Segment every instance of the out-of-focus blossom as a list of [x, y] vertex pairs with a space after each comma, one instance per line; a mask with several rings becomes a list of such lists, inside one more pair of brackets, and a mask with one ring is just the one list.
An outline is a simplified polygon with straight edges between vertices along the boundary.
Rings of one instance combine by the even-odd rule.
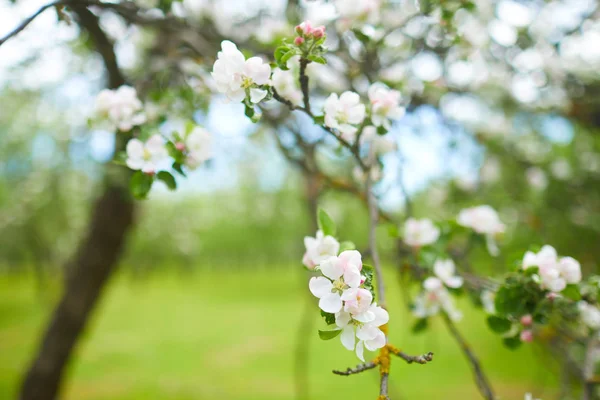
[[600, 310], [595, 306], [590, 304], [585, 301], [579, 301], [577, 305], [581, 318], [582, 322], [588, 327], [593, 330], [597, 330], [600, 329]]
[[306, 250], [302, 261], [305, 266], [310, 269], [313, 269], [323, 261], [332, 256], [337, 256], [340, 248], [339, 242], [333, 237], [329, 235], [324, 235], [322, 231], [318, 230], [315, 237], [305, 237], [304, 242]]
[[128, 167], [134, 170], [140, 170], [145, 173], [152, 174], [156, 172], [159, 164], [169, 156], [163, 139], [160, 135], [152, 135], [145, 143], [138, 139], [132, 139], [127, 143], [126, 150], [127, 158], [126, 163]]
[[370, 154], [377, 156], [396, 151], [398, 149], [397, 144], [391, 137], [389, 134], [383, 135], [378, 135], [377, 130], [374, 126], [366, 126], [363, 130], [360, 136], [360, 142], [361, 146], [368, 146]]
[[193, 170], [212, 157], [212, 135], [205, 129], [201, 127], [195, 127], [187, 136], [185, 140], [185, 146], [186, 154], [185, 165], [189, 168]]
[[548, 179], [545, 172], [540, 168], [536, 167], [532, 167], [527, 169], [526, 174], [526, 178], [529, 185], [533, 188], [537, 190], [543, 190], [547, 187], [548, 183]]
[[458, 321], [462, 318], [462, 314], [456, 307], [450, 294], [443, 284], [441, 280], [435, 277], [428, 277], [423, 283], [423, 288], [424, 290], [415, 300], [412, 311], [415, 316], [419, 318], [426, 318], [437, 314], [441, 311], [444, 311], [452, 321]]
[[325, 119], [325, 125], [338, 131], [343, 139], [350, 142], [354, 141], [358, 127], [363, 121], [365, 117], [365, 105], [360, 103], [360, 96], [356, 93], [350, 91], [346, 91], [339, 96], [333, 93], [328, 97], [324, 105]]
[[527, 269], [531, 267], [539, 267], [540, 283], [542, 287], [556, 293], [561, 292], [569, 284], [575, 284], [581, 282], [581, 268], [579, 262], [570, 257], [563, 257], [559, 259], [556, 250], [551, 246], [545, 244], [537, 254], [530, 251], [525, 253], [522, 264], [522, 269]]
[[127, 132], [131, 130], [134, 126], [138, 126], [146, 122], [146, 116], [143, 109], [143, 105], [137, 96], [136, 90], [129, 86], [124, 85], [115, 90], [106, 89], [101, 91], [96, 98], [96, 111], [97, 117], [107, 120], [120, 131]]
[[550, 165], [550, 169], [553, 175], [557, 179], [562, 180], [566, 180], [570, 179], [572, 175], [572, 171], [571, 167], [569, 163], [566, 159], [562, 158], [556, 160]]
[[461, 210], [456, 221], [461, 225], [472, 229], [477, 233], [489, 235], [493, 235], [504, 232], [506, 226], [501, 222], [497, 213], [493, 208], [488, 205], [483, 205]]
[[405, 112], [405, 108], [400, 106], [401, 95], [399, 91], [390, 89], [382, 83], [377, 82], [369, 86], [368, 95], [371, 105], [371, 120], [376, 127], [383, 126], [384, 128], [389, 130], [391, 127], [391, 120], [395, 120], [401, 118]]
[[446, 260], [436, 260], [434, 264], [434, 273], [447, 287], [454, 288], [458, 288], [462, 286], [463, 282], [463, 278], [454, 274], [456, 269], [454, 262], [450, 259]]
[[495, 314], [496, 310], [495, 309], [495, 298], [496, 296], [494, 292], [489, 290], [483, 290], [480, 297], [483, 308], [488, 314]]
[[418, 247], [431, 244], [437, 241], [440, 235], [440, 229], [436, 227], [430, 219], [419, 219], [409, 218], [404, 225], [403, 235], [403, 239], [406, 244], [412, 247]]

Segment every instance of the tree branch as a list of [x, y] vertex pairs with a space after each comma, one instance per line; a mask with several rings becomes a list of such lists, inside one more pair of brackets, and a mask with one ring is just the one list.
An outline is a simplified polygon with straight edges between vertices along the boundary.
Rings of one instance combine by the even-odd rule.
[[494, 400], [495, 398], [491, 385], [482, 368], [478, 359], [472, 351], [469, 346], [447, 314], [443, 311], [442, 316], [450, 332], [459, 345], [463, 353], [470, 363], [476, 384], [482, 396], [487, 400]]
[[348, 368], [344, 371], [338, 370], [333, 370], [332, 372], [337, 375], [346, 376], [355, 375], [353, 374], [358, 374], [365, 371], [376, 368], [379, 364], [375, 362], [369, 362], [367, 363], [361, 364], [357, 366], [354, 368]]
[[392, 354], [396, 355], [404, 360], [409, 364], [415, 363], [422, 364], [426, 364], [433, 360], [433, 353], [429, 352], [421, 355], [413, 356], [407, 354], [403, 352], [398, 349], [392, 347], [390, 350]]
[[60, 0], [45, 5], [38, 9], [34, 14], [22, 21], [22, 23], [2, 38], [0, 40], [0, 46], [11, 38], [15, 36], [25, 29], [29, 24], [45, 11], [49, 8], [64, 4], [64, 0]]

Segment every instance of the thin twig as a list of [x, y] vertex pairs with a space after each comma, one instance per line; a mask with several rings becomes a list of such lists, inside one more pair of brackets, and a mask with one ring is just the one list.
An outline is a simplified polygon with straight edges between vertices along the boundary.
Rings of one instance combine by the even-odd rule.
[[38, 9], [34, 14], [22, 21], [23, 22], [12, 31], [10, 32], [0, 40], [0, 46], [5, 42], [11, 38], [15, 36], [23, 30], [40, 15], [49, 8], [64, 4], [64, 0], [60, 0], [45, 5]]
[[430, 352], [429, 352], [425, 354], [414, 356], [409, 355], [401, 351], [397, 350], [398, 351], [392, 351], [392, 354], [396, 355], [404, 360], [409, 364], [415, 363], [422, 364], [427, 364], [427, 363], [432, 361], [434, 353]]
[[358, 374], [360, 373], [377, 367], [378, 364], [374, 362], [370, 362], [362, 364], [361, 364], [357, 366], [354, 368], [348, 368], [344, 371], [338, 370], [333, 370], [332, 372], [337, 375], [345, 376], [349, 376], [354, 374]]
[[491, 385], [482, 368], [478, 359], [472, 351], [466, 341], [462, 336], [452, 321], [446, 313], [442, 313], [442, 316], [450, 332], [459, 345], [463, 353], [470, 363], [474, 376], [476, 384], [482, 396], [487, 400], [494, 400], [495, 398]]

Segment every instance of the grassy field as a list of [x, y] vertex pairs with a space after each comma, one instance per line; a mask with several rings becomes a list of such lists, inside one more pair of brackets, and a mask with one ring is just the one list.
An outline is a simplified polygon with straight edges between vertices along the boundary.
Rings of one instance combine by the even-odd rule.
[[[104, 297], [70, 367], [63, 398], [72, 400], [129, 399], [178, 399], [276, 400], [294, 399], [294, 349], [298, 324], [307, 301], [306, 274], [290, 267], [270, 271], [225, 271], [199, 272], [189, 275], [157, 273], [143, 279], [133, 279], [126, 272], [118, 275], [104, 293]], [[391, 366], [392, 399], [479, 399], [468, 364], [438, 320], [427, 333], [416, 336], [409, 333], [413, 320], [403, 307], [397, 290], [390, 274], [389, 297], [391, 341], [409, 353], [435, 352], [435, 361], [428, 365], [407, 365], [399, 361]], [[26, 276], [2, 275], [0, 279], [0, 399], [14, 399], [21, 375], [34, 351], [40, 334], [51, 311], [58, 289], [53, 287], [41, 294], [36, 291], [34, 281]], [[485, 329], [480, 312], [466, 309], [465, 319], [458, 325], [482, 360], [501, 399], [522, 399], [525, 392], [533, 392], [538, 398], [549, 399], [555, 397], [558, 380], [553, 362], [536, 347], [526, 346], [515, 352], [503, 349], [498, 338]], [[352, 353], [344, 349], [338, 340], [323, 343], [315, 332], [322, 324], [314, 307], [314, 328], [306, 339], [306, 348], [309, 352], [308, 387], [311, 399], [376, 399], [378, 375], [373, 371], [352, 377], [333, 376], [330, 369], [357, 365], [358, 361]]]

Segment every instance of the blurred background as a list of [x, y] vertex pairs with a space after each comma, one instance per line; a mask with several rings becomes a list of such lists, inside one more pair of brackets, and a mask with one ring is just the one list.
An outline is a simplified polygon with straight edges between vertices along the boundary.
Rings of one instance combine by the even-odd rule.
[[[332, 376], [331, 370], [357, 364], [354, 354], [318, 338], [317, 329], [324, 325], [307, 289], [308, 276], [301, 264], [304, 236], [314, 234], [314, 201], [327, 210], [337, 223], [342, 237], [366, 248], [367, 218], [363, 203], [353, 195], [324, 188], [316, 195], [307, 189], [307, 177], [284, 156], [269, 124], [253, 124], [244, 116], [242, 104], [230, 104], [189, 83], [171, 97], [188, 101], [179, 114], [160, 126], [168, 131], [191, 117], [214, 135], [214, 157], [208, 164], [180, 181], [176, 193], [157, 183], [146, 201], [139, 202], [128, 240], [66, 370], [61, 399], [276, 399], [373, 398], [378, 374], [363, 374], [350, 378]], [[600, 31], [595, 0], [476, 2], [480, 13], [470, 19], [455, 9], [451, 17], [473, 50], [466, 55], [440, 51], [431, 20], [411, 27], [412, 41], [399, 44], [397, 51], [411, 55], [386, 70], [386, 83], [394, 83], [410, 101], [407, 113], [390, 132], [399, 149], [383, 158], [384, 174], [376, 189], [382, 209], [401, 220], [407, 213], [440, 221], [452, 219], [462, 207], [490, 203], [509, 227], [500, 244], [503, 253], [497, 259], [476, 251], [470, 260], [479, 273], [500, 275], [532, 245], [552, 244], [561, 253], [579, 259], [586, 273], [596, 272], [600, 224], [600, 149], [596, 83], [600, 69]], [[70, 260], [87, 234], [96, 200], [103, 192], [115, 145], [115, 135], [87, 125], [96, 94], [105, 86], [106, 71], [88, 33], [50, 9], [0, 48], [0, 399], [15, 398], [68, 281]], [[394, 258], [397, 244], [388, 234], [393, 225], [385, 224], [379, 229], [388, 285], [392, 341], [411, 354], [434, 351], [435, 361], [426, 366], [393, 364], [391, 398], [479, 399], [468, 362], [441, 324], [415, 336], [411, 331], [414, 320], [402, 299]], [[511, 351], [485, 326], [483, 313], [465, 299], [458, 302], [466, 317], [457, 325], [476, 352], [501, 399], [521, 399], [526, 391], [542, 399], [559, 398], [565, 368], [537, 343]], [[254, 41], [264, 45], [278, 37], [272, 20], [286, 24], [287, 1], [214, 1], [156, 2], [145, 0], [138, 5], [202, 22], [209, 14], [223, 37], [250, 35], [240, 28], [241, 21], [256, 20], [272, 36]], [[156, 36], [108, 10], [95, 10], [101, 26], [113, 42], [119, 66], [134, 82], [151, 69], [153, 86], [175, 78], [156, 74], [169, 60], [149, 65]], [[46, 3], [36, 0], [0, 1], [0, 37]], [[196, 62], [209, 72], [220, 42], [216, 41], [213, 54], [176, 59], [177, 70], [189, 71]], [[316, 154], [324, 168], [343, 170], [346, 160], [329, 148]], [[317, 19], [316, 5], [330, 11], [331, 2], [300, 2], [297, 7]], [[309, 142], [321, 133], [296, 117]], [[475, 47], [473, 36], [478, 28], [487, 39]], [[540, 40], [540, 21], [553, 52]], [[290, 132], [280, 132], [285, 147]], [[323, 71], [322, 79], [337, 82]]]

